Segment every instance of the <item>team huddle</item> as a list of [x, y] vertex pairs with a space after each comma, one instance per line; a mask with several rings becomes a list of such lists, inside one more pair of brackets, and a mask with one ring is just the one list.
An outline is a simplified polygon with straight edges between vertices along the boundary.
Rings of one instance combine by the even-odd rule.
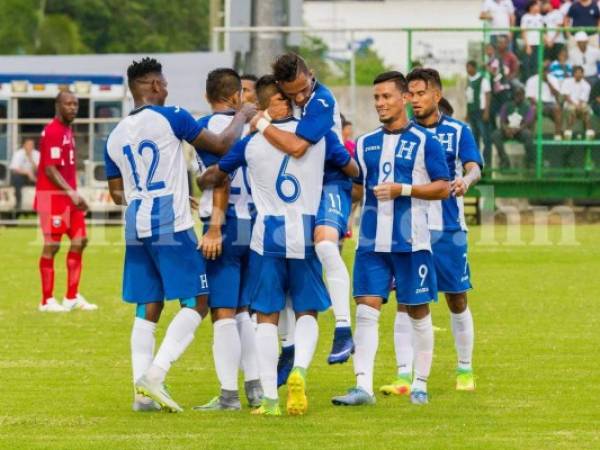
[[[131, 341], [135, 411], [182, 411], [163, 384], [169, 370], [193, 340], [196, 329], [210, 312], [214, 328], [213, 357], [221, 389], [217, 396], [194, 410], [241, 410], [237, 373], [244, 373], [244, 389], [252, 414], [281, 416], [278, 387], [287, 384], [287, 414], [300, 415], [307, 413], [307, 375], [319, 337], [317, 314], [332, 308], [336, 323], [328, 364], [344, 363], [353, 355], [356, 386], [331, 400], [334, 405], [366, 405], [375, 403], [373, 380], [380, 310], [394, 289], [398, 305], [393, 333], [398, 371], [393, 382], [380, 388], [384, 395], [407, 395], [414, 404], [428, 403], [427, 383], [433, 356], [434, 338], [429, 303], [437, 301], [438, 290], [446, 293], [458, 358], [456, 389], [467, 391], [475, 389], [472, 365], [473, 322], [465, 293], [471, 288], [462, 195], [479, 179], [483, 163], [471, 132], [465, 124], [441, 113], [438, 104], [443, 101], [440, 75], [433, 69], [415, 69], [406, 76], [394, 70], [377, 76], [373, 83], [374, 103], [382, 126], [358, 138], [354, 156], [342, 144], [340, 111], [332, 93], [316, 79], [301, 57], [290, 52], [276, 58], [271, 75], [243, 79], [232, 69], [216, 69], [209, 74], [205, 93], [213, 114], [197, 120], [182, 108], [166, 106], [167, 86], [160, 63], [147, 57], [128, 67], [128, 81], [136, 108], [116, 126], [108, 138], [105, 155], [109, 191], [116, 204], [126, 205], [123, 300], [137, 306]], [[339, 251], [348, 230], [353, 201], [362, 205], [353, 274], [353, 295], [357, 305], [354, 335], [350, 315], [350, 276]], [[197, 184], [203, 192], [199, 203], [191, 202], [182, 141], [197, 149]], [[182, 307], [170, 323], [158, 351], [154, 353], [156, 328], [165, 300], [178, 299]], [[197, 207], [203, 227], [202, 239], [196, 239], [192, 209]], [[414, 118], [410, 120], [405, 109], [411, 103]]]

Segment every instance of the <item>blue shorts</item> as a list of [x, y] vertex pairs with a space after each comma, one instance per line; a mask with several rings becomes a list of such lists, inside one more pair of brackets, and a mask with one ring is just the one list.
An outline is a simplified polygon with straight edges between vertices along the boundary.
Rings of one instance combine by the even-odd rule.
[[472, 288], [470, 280], [470, 269], [467, 257], [468, 252], [467, 233], [464, 231], [431, 231], [431, 240], [439, 291], [449, 293], [464, 293]]
[[399, 304], [410, 305], [418, 305], [437, 301], [437, 285], [436, 276], [432, 254], [426, 250], [409, 253], [392, 253], [361, 251], [356, 252], [353, 276], [353, 297], [370, 296], [381, 297], [386, 302], [392, 286], [392, 280], [395, 279], [397, 300]]
[[[227, 308], [234, 309], [249, 306], [249, 298], [241, 294], [248, 274], [249, 240], [243, 239], [244, 245], [237, 245], [239, 234], [235, 228], [236, 221], [228, 220], [222, 228], [223, 238], [222, 255], [215, 260], [206, 260], [208, 280], [210, 287], [209, 304], [210, 308]], [[208, 224], [204, 224], [204, 234], [208, 228]]]
[[323, 186], [322, 194], [318, 212], [316, 218], [315, 226], [323, 225], [330, 226], [337, 229], [339, 234], [341, 240], [346, 234], [348, 230], [348, 222], [352, 207], [351, 192], [351, 186], [348, 187], [343, 184], [331, 183]]
[[332, 305], [322, 277], [322, 267], [316, 256], [312, 255], [304, 259], [288, 259], [281, 257], [267, 256], [251, 251], [250, 255], [249, 270], [251, 277], [248, 284], [248, 294], [251, 299], [251, 309], [268, 315], [284, 309], [286, 302], [286, 293], [290, 295], [294, 311], [298, 312], [315, 311], [325, 311]]
[[208, 294], [209, 291], [204, 259], [197, 249], [197, 241], [193, 228], [180, 232], [165, 234], [139, 239], [127, 239], [126, 245], [123, 280], [123, 298], [124, 302], [141, 304], [177, 299], [184, 299]]

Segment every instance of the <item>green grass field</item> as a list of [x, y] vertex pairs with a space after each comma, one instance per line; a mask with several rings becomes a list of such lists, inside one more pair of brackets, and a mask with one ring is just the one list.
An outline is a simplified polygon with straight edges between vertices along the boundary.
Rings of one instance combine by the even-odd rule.
[[[353, 384], [352, 364], [330, 367], [325, 363], [332, 336], [333, 318], [328, 312], [320, 318], [321, 338], [309, 376], [309, 412], [305, 417], [253, 418], [247, 408], [238, 413], [197, 413], [189, 408], [210, 399], [218, 390], [211, 354], [211, 323], [204, 321], [186, 355], [174, 366], [168, 379], [175, 399], [187, 409], [183, 414], [136, 414], [130, 410], [132, 393], [129, 354], [129, 338], [134, 310], [120, 301], [122, 258], [121, 229], [91, 229], [92, 242], [106, 242], [87, 249], [81, 292], [100, 307], [99, 311], [51, 315], [38, 314], [39, 286], [37, 263], [40, 246], [34, 229], [0, 229], [0, 246], [3, 256], [0, 285], [0, 448], [105, 449], [270, 448], [462, 448], [600, 448], [600, 315], [598, 311], [600, 284], [600, 226], [581, 226], [576, 228], [577, 245], [477, 245], [480, 228], [471, 230], [471, 260], [475, 289], [470, 296], [476, 326], [475, 365], [478, 387], [475, 393], [459, 393], [454, 390], [455, 355], [446, 306], [441, 302], [433, 307], [433, 320], [437, 327], [435, 355], [430, 383], [431, 403], [424, 407], [412, 406], [406, 398], [380, 398], [374, 407], [338, 409], [330, 405], [330, 398]], [[382, 315], [375, 378], [376, 386], [393, 379], [395, 367], [392, 337], [394, 307], [388, 304]], [[62, 298], [65, 282], [64, 249], [57, 258], [57, 297]], [[168, 305], [159, 327], [159, 340], [178, 306]], [[523, 241], [531, 240], [532, 228], [523, 227]], [[558, 240], [558, 228], [550, 228], [550, 240]], [[348, 263], [353, 258], [350, 244], [345, 252]]]

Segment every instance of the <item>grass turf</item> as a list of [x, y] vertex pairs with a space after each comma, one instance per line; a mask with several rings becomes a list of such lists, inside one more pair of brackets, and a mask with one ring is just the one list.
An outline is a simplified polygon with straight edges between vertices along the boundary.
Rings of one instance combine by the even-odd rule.
[[[120, 301], [122, 258], [121, 230], [117, 228], [91, 228], [92, 243], [85, 256], [81, 292], [101, 308], [94, 313], [74, 312], [64, 315], [40, 314], [36, 309], [40, 291], [37, 262], [41, 244], [34, 229], [0, 229], [3, 263], [0, 278], [0, 448], [104, 449], [249, 448], [492, 448], [599, 448], [600, 341], [597, 293], [600, 289], [600, 227], [582, 226], [576, 229], [577, 246], [531, 245], [532, 228], [523, 227], [524, 245], [477, 245], [482, 230], [474, 227], [470, 235], [474, 290], [470, 296], [476, 331], [475, 364], [478, 388], [473, 394], [454, 391], [455, 356], [447, 309], [442, 302], [433, 307], [433, 320], [437, 327], [434, 364], [430, 381], [431, 404], [423, 407], [412, 406], [406, 398], [378, 398], [377, 406], [358, 408], [334, 408], [329, 399], [353, 385], [352, 365], [328, 366], [326, 360], [332, 337], [333, 318], [329, 312], [320, 317], [321, 337], [309, 378], [309, 412], [305, 417], [251, 418], [248, 409], [233, 413], [202, 413], [191, 411], [191, 406], [208, 401], [218, 390], [211, 354], [211, 323], [204, 321], [184, 357], [175, 364], [168, 378], [175, 399], [187, 410], [182, 414], [143, 414], [131, 412], [132, 389], [129, 356], [129, 338], [134, 309]], [[393, 379], [395, 367], [392, 336], [394, 309], [392, 302], [382, 313], [375, 377], [376, 387]], [[56, 297], [61, 298], [65, 290], [64, 248], [56, 259]], [[178, 306], [170, 303], [161, 319], [157, 343]], [[345, 248], [346, 261], [352, 260], [352, 244]], [[550, 239], [558, 240], [558, 228], [550, 228]], [[279, 390], [283, 407], [286, 389]]]

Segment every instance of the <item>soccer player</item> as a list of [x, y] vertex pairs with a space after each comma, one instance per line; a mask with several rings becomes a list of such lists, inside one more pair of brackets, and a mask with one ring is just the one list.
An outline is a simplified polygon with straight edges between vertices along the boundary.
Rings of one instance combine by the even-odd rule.
[[[352, 184], [349, 178], [337, 168], [326, 165], [321, 202], [316, 219], [315, 236], [315, 251], [324, 268], [336, 322], [333, 345], [328, 360], [329, 364], [343, 363], [347, 361], [354, 349], [351, 330], [349, 298], [350, 294], [349, 274], [339, 251], [339, 242], [346, 235], [351, 207], [351, 192]], [[299, 121], [295, 130], [291, 131], [274, 126], [265, 126], [259, 130], [273, 146], [293, 157], [299, 157], [305, 154], [310, 146], [318, 142], [333, 129], [341, 142], [341, 119], [339, 109], [335, 98], [329, 89], [319, 83], [302, 58], [294, 53], [288, 53], [278, 57], [273, 65], [273, 74], [286, 97], [291, 100], [294, 108], [294, 114]], [[293, 346], [283, 346], [280, 364], [279, 381], [285, 380], [293, 359]], [[290, 325], [292, 321], [287, 320], [283, 323]], [[268, 115], [261, 116], [268, 120]]]
[[[237, 410], [241, 408], [238, 391], [238, 374], [240, 363], [244, 370], [246, 395], [251, 408], [260, 406], [262, 392], [259, 377], [254, 325], [251, 320], [248, 310], [249, 299], [241, 294], [246, 281], [250, 239], [254, 210], [245, 168], [240, 168], [233, 176], [230, 183], [214, 189], [203, 189], [199, 210], [204, 230], [201, 247], [207, 262], [207, 272], [210, 289], [209, 305], [213, 322], [213, 354], [217, 375], [221, 385], [221, 393], [206, 404], [193, 409], [206, 411], [219, 410]], [[242, 83], [237, 72], [228, 68], [220, 68], [209, 72], [206, 83], [206, 96], [214, 113], [199, 120], [201, 125], [216, 133], [222, 131], [231, 121], [234, 115], [242, 106]], [[219, 157], [208, 151], [198, 149], [197, 153], [200, 167], [204, 170], [219, 161]]]
[[[290, 157], [270, 144], [261, 133], [255, 133], [241, 140], [218, 164], [207, 171], [212, 184], [220, 184], [231, 173], [247, 165], [253, 198], [257, 209], [257, 217], [251, 240], [250, 271], [253, 275], [249, 288], [252, 309], [258, 312], [257, 343], [259, 358], [260, 377], [264, 393], [262, 405], [252, 413], [262, 415], [280, 415], [277, 387], [278, 337], [277, 328], [280, 313], [284, 308], [288, 293], [296, 313], [294, 366], [287, 381], [288, 387], [287, 412], [291, 415], [302, 415], [307, 411], [306, 374], [314, 353], [318, 338], [317, 312], [329, 309], [330, 301], [322, 279], [322, 268], [316, 256], [313, 241], [314, 225], [320, 202], [325, 162], [341, 168], [350, 175], [358, 173], [358, 169], [333, 131], [329, 133], [318, 141], [300, 158]], [[274, 78], [269, 76], [257, 81], [257, 95], [261, 106], [270, 106], [272, 123], [260, 118], [257, 129], [262, 130], [267, 126], [280, 128], [293, 133], [299, 123], [292, 117], [290, 103], [280, 92]]]
[[256, 83], [258, 78], [252, 74], [245, 74], [241, 75], [242, 91], [242, 102], [247, 103], [256, 104], [257, 100], [256, 93]]
[[410, 331], [414, 339], [415, 355], [415, 377], [412, 383], [411, 401], [416, 404], [428, 403], [427, 382], [431, 367], [434, 339], [429, 304], [437, 299], [436, 277], [431, 248], [428, 218], [429, 201], [446, 198], [450, 191], [449, 175], [443, 150], [433, 134], [409, 121], [405, 108], [407, 100], [407, 81], [401, 73], [393, 71], [381, 74], [374, 79], [374, 105], [383, 126], [358, 138], [356, 155], [361, 171], [355, 194], [363, 199], [359, 238], [354, 267], [354, 296], [357, 303], [354, 366], [357, 384], [345, 395], [332, 398], [333, 405], [359, 405], [376, 403], [373, 388], [373, 376], [374, 360], [378, 345], [378, 325], [381, 307], [387, 300], [393, 279], [395, 279], [398, 309], [408, 311]]
[[[123, 301], [136, 304], [136, 314], [131, 337], [132, 368], [136, 394], [133, 406], [134, 411], [151, 411], [162, 407], [171, 412], [183, 410], [171, 397], [164, 386], [164, 380], [171, 366], [183, 353], [193, 339], [196, 330], [208, 310], [207, 302], [208, 286], [204, 259], [198, 251], [190, 208], [186, 166], [182, 141], [222, 155], [240, 135], [245, 122], [254, 114], [254, 107], [244, 108], [234, 116], [229, 126], [218, 135], [204, 128], [184, 109], [164, 106], [168, 91], [161, 64], [154, 59], [144, 58], [132, 63], [127, 70], [129, 88], [133, 96], [135, 109], [115, 127], [108, 139], [105, 153], [106, 169], [110, 193], [115, 203], [128, 206], [125, 213], [125, 233], [126, 245], [123, 280]], [[171, 321], [158, 352], [153, 356], [156, 326], [163, 308], [165, 299], [179, 299], [182, 308]]]
[[[474, 337], [473, 319], [467, 303], [467, 291], [471, 289], [470, 268], [468, 263], [467, 228], [464, 213], [464, 196], [470, 187], [480, 180], [483, 162], [471, 129], [464, 123], [440, 112], [438, 104], [442, 98], [442, 86], [439, 74], [435, 69], [422, 68], [413, 70], [407, 77], [409, 93], [416, 122], [420, 125], [435, 133], [444, 150], [451, 181], [451, 197], [439, 201], [431, 202], [429, 210], [429, 227], [431, 231], [433, 253], [439, 291], [444, 292], [451, 316], [451, 326], [458, 358], [456, 384], [456, 390], [471, 391], [475, 389], [475, 385], [472, 367], [472, 357]], [[410, 321], [405, 308], [400, 308], [397, 314], [395, 324], [395, 345], [398, 367], [397, 380], [391, 384], [382, 387], [381, 391], [387, 394], [399, 394], [408, 392], [412, 375], [413, 346], [410, 330]]]
[[[71, 125], [77, 115], [79, 103], [75, 94], [69, 91], [61, 91], [57, 96], [55, 102], [55, 117], [43, 130], [40, 145], [40, 162], [38, 170], [34, 208], [38, 213], [40, 224], [44, 237], [44, 245], [39, 262], [42, 290], [42, 300], [38, 308], [41, 312], [67, 312], [77, 308], [86, 311], [97, 310], [97, 305], [89, 303], [78, 291], [82, 268], [82, 255], [88, 241], [86, 236], [85, 213], [88, 208], [86, 201], [77, 191], [76, 150]], [[71, 242], [67, 258], [67, 291], [61, 306], [53, 296], [54, 280], [54, 258], [60, 247], [61, 238], [65, 233]]]

